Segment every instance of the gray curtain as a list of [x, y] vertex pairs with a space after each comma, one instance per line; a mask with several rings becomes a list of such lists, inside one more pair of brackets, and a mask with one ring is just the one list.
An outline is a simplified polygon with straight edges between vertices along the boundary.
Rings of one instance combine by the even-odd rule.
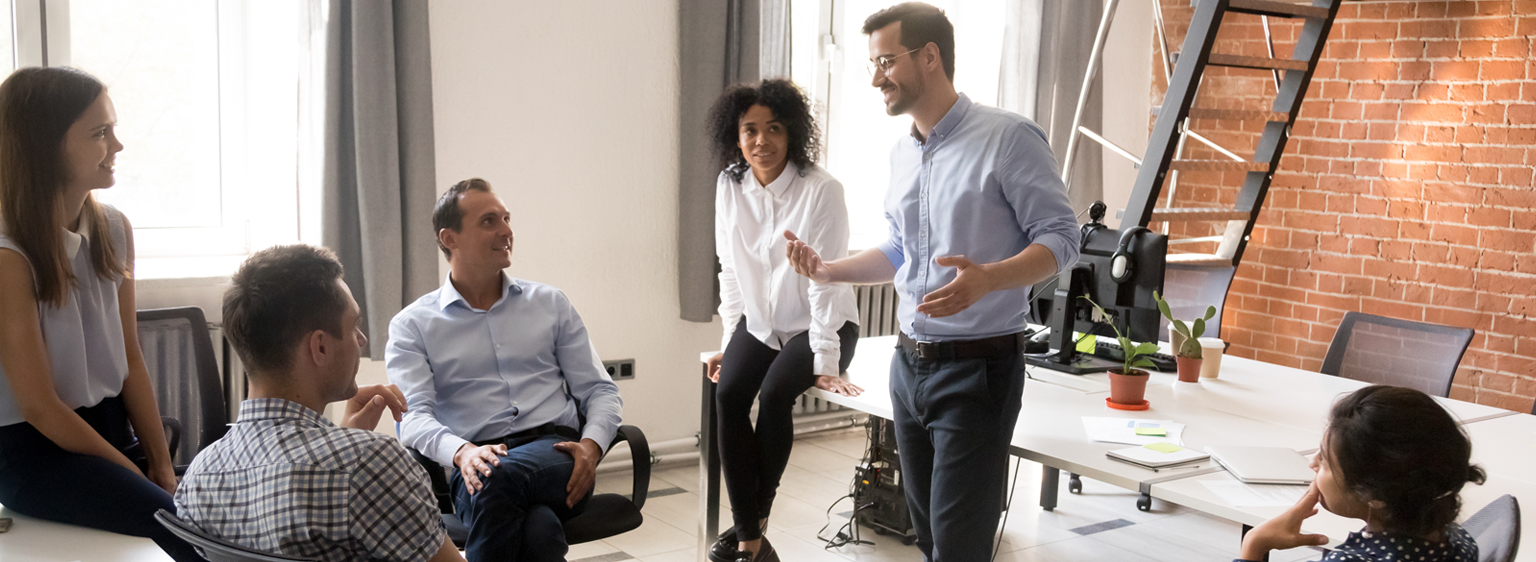
[[[1000, 78], [1000, 106], [1034, 119], [1046, 132], [1059, 164], [1064, 161], [1076, 105], [1104, 5], [1101, 0], [1015, 0], [1008, 3], [1005, 25], [1004, 53]], [[1082, 136], [1075, 161], [1070, 196], [1075, 210], [1081, 211], [1102, 197], [1102, 146]], [[1091, 130], [1102, 131], [1102, 80], [1095, 80], [1081, 124]]]
[[346, 271], [345, 279], [363, 312], [363, 328], [370, 340], [369, 356], [382, 360], [389, 320], [405, 305], [438, 286], [438, 261], [430, 221], [435, 189], [434, 147], [427, 0], [330, 0], [327, 20], [325, 138], [323, 173], [323, 244], [337, 252]]
[[715, 181], [720, 171], [711, 157], [705, 130], [708, 110], [723, 89], [731, 84], [756, 81], [766, 77], [788, 77], [790, 56], [789, 0], [679, 0], [679, 106], [680, 160], [678, 234], [678, 285], [681, 319], [709, 323], [715, 314], [718, 296], [713, 226]]

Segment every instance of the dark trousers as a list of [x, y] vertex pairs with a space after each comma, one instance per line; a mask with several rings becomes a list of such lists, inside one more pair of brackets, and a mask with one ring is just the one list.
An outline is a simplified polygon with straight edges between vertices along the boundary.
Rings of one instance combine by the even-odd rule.
[[[154, 519], [153, 514], [160, 508], [176, 514], [172, 496], [143, 476], [101, 457], [74, 453], [64, 450], [30, 424], [24, 422], [0, 428], [0, 505], [31, 517], [151, 539], [176, 561], [203, 561], [190, 544], [174, 536]], [[77, 413], [103, 437], [144, 471], [148, 465], [131, 430], [122, 400], [113, 396], [92, 407], [76, 409]]]
[[[784, 342], [780, 350], [775, 350], [755, 338], [748, 330], [743, 317], [724, 352], [716, 396], [719, 426], [719, 444], [723, 471], [738, 539], [742, 542], [761, 538], [760, 520], [767, 517], [790, 455], [793, 442], [792, 408], [798, 397], [815, 384], [814, 355], [809, 345], [809, 332], [803, 332]], [[858, 337], [856, 324], [849, 322], [837, 331], [841, 342], [839, 371], [846, 370], [853, 357]], [[759, 403], [756, 428], [751, 424], [750, 411], [755, 397]]]
[[1007, 478], [1008, 448], [1021, 405], [1025, 365], [1018, 353], [1007, 353], [988, 358], [966, 359], [925, 359], [898, 347], [891, 367], [891, 391], [905, 495], [917, 535], [917, 543], [928, 562], [984, 561], [989, 560]]
[[526, 562], [564, 561], [568, 548], [563, 527], [564, 522], [582, 513], [591, 497], [591, 491], [573, 507], [566, 506], [566, 488], [574, 470], [574, 461], [571, 455], [554, 448], [554, 444], [565, 441], [580, 441], [579, 434], [567, 428], [559, 428], [566, 435], [554, 434], [514, 436], [495, 441], [508, 445], [508, 453], [500, 458], [500, 465], [492, 467], [490, 477], [481, 476], [484, 487], [472, 496], [466, 489], [461, 473], [456, 467], [452, 470], [450, 485], [454, 493], [455, 509], [469, 529], [465, 553], [469, 562], [509, 561]]

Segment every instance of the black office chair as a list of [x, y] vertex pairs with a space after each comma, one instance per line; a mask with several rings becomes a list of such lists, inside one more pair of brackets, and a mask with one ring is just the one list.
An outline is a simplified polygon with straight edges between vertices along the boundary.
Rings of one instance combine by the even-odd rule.
[[211, 562], [313, 562], [316, 559], [292, 557], [272, 554], [248, 548], [235, 543], [207, 535], [200, 529], [190, 524], [164, 509], [159, 509], [154, 515], [159, 523], [180, 538], [202, 550], [203, 555]]
[[1447, 397], [1457, 368], [1474, 334], [1474, 330], [1391, 318], [1350, 311], [1344, 317], [1331, 343], [1321, 369], [1322, 373], [1372, 383], [1413, 388], [1434, 396]]
[[1521, 523], [1518, 502], [1513, 496], [1503, 495], [1468, 518], [1462, 526], [1473, 538], [1479, 548], [1479, 562], [1511, 562], [1515, 560], [1520, 540]]
[[179, 476], [195, 455], [210, 443], [223, 436], [227, 430], [228, 416], [224, 391], [206, 319], [201, 309], [195, 306], [160, 309], [138, 310], [137, 317], [139, 343], [166, 429], [168, 445]]
[[[633, 468], [633, 490], [632, 499], [619, 494], [594, 494], [582, 514], [565, 522], [564, 528], [568, 544], [578, 544], [606, 538], [636, 529], [644, 522], [641, 510], [645, 502], [650, 480], [651, 466], [650, 450], [643, 432], [635, 426], [625, 425], [620, 427], [610, 447], [624, 441], [629, 441]], [[449, 537], [460, 549], [464, 548], [468, 532], [467, 526], [454, 511], [452, 492], [449, 488], [447, 469], [413, 449], [408, 449], [416, 460], [427, 470]]]

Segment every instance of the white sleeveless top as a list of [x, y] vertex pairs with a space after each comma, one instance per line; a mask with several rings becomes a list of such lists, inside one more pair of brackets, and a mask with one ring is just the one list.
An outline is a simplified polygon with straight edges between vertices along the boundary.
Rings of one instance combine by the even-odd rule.
[[[60, 399], [72, 409], [95, 405], [120, 393], [128, 373], [122, 324], [119, 309], [118, 291], [123, 279], [104, 279], [98, 276], [90, 258], [89, 226], [83, 222], [78, 232], [64, 232], [66, 253], [76, 278], [75, 286], [66, 292], [66, 301], [61, 307], [39, 303], [40, 327], [46, 344], [53, 383]], [[0, 427], [25, 421], [16, 403], [8, 375], [0, 363]], [[110, 237], [120, 257], [128, 253], [123, 215], [113, 207], [102, 204], [110, 227]], [[27, 256], [5, 233], [0, 224], [0, 247]]]

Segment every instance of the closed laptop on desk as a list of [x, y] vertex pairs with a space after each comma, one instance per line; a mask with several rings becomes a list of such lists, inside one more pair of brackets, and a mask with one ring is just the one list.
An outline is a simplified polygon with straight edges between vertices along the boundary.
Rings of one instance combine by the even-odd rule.
[[1214, 459], [1241, 481], [1251, 484], [1309, 484], [1315, 476], [1306, 458], [1292, 449], [1280, 447], [1221, 446], [1208, 446], [1207, 450]]

